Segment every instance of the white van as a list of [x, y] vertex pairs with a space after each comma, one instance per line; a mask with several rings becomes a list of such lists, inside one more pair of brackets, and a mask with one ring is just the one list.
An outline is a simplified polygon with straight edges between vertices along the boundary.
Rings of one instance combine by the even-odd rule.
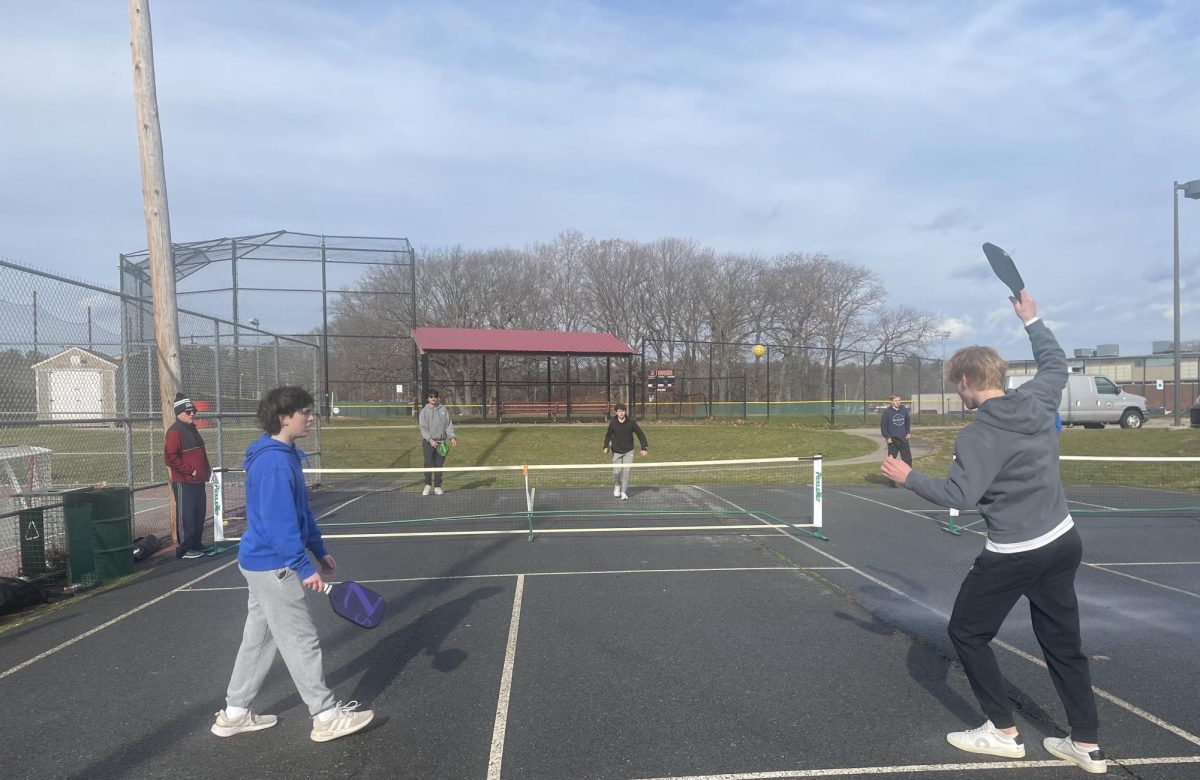
[[[1068, 382], [1062, 393], [1059, 410], [1063, 423], [1088, 427], [1100, 428], [1107, 424], [1119, 423], [1123, 428], [1140, 428], [1148, 416], [1146, 398], [1126, 392], [1105, 376], [1071, 373], [1068, 377]], [[1006, 377], [1004, 389], [1016, 388], [1032, 379], [1033, 375], [1011, 375]]]

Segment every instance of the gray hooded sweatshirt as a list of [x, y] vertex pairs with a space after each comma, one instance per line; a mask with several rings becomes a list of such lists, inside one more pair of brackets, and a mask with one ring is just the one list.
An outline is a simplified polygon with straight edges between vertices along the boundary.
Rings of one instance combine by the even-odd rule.
[[[957, 434], [954, 457], [945, 480], [913, 472], [906, 481], [906, 487], [922, 497], [938, 505], [962, 509], [979, 508], [988, 527], [989, 548], [998, 552], [1018, 552], [1023, 544], [1041, 539], [1053, 531], [1064, 532], [1072, 526], [1059, 474], [1059, 452], [1055, 416], [1067, 378], [1066, 356], [1048, 327], [1039, 318], [1026, 326], [1038, 368], [1034, 379], [1000, 396], [985, 401], [977, 410], [974, 421]], [[1002, 549], [1013, 544], [1019, 549]], [[1052, 535], [1042, 543], [1054, 540]]]
[[420, 411], [418, 415], [418, 423], [421, 434], [424, 439], [440, 442], [456, 436], [449, 411], [441, 404], [435, 407], [427, 403]]

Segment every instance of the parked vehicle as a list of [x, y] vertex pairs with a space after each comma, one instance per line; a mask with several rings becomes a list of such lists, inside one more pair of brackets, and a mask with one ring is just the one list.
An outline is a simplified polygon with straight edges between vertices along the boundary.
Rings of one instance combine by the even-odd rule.
[[[1148, 417], [1147, 403], [1145, 397], [1125, 392], [1111, 380], [1104, 376], [1072, 373], [1063, 392], [1059, 407], [1063, 423], [1069, 425], [1080, 425], [1090, 428], [1101, 428], [1106, 424], [1119, 424], [1124, 428], [1139, 429]], [[1033, 375], [1010, 375], [1005, 378], [1005, 390], [1015, 388], [1032, 379]]]

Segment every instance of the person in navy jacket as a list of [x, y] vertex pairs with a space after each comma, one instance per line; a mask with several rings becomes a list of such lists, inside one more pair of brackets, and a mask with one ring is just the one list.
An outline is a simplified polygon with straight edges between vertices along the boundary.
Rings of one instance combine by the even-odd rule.
[[[900, 396], [896, 394], [891, 394], [889, 406], [884, 409], [881, 415], [880, 430], [888, 445], [888, 456], [900, 458], [911, 467], [912, 463], [911, 447], [909, 443], [910, 437], [911, 421], [908, 409], [902, 406]], [[890, 486], [896, 488], [896, 482], [890, 481]]]

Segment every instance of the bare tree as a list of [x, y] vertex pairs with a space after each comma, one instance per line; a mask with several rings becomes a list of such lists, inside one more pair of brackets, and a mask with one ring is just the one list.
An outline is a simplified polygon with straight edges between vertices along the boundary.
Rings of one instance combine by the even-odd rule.
[[[688, 238], [664, 238], [649, 243], [589, 239], [577, 231], [565, 231], [550, 242], [522, 249], [468, 249], [457, 247], [421, 251], [417, 273], [418, 324], [465, 328], [595, 330], [611, 333], [638, 351], [646, 348], [649, 358], [685, 377], [748, 375], [765, 386], [764, 360], [771, 359], [771, 389], [773, 398], [827, 398], [829, 372], [852, 351], [861, 351], [863, 370], [885, 353], [917, 349], [933, 330], [933, 316], [909, 307], [886, 308], [885, 291], [875, 272], [819, 254], [787, 253], [770, 258], [734, 253], [720, 255]], [[408, 337], [409, 319], [402, 296], [345, 294], [332, 304], [333, 332], [394, 336], [397, 341], [362, 342], [352, 349], [335, 338], [339, 353], [330, 363], [338, 372], [383, 379], [401, 365], [399, 343]], [[482, 377], [479, 357], [442, 356], [430, 364], [436, 381], [471, 385]], [[549, 367], [546, 361], [523, 361], [513, 358], [505, 361], [504, 378], [543, 384]], [[409, 279], [388, 277], [397, 271], [384, 266], [359, 289], [406, 291]], [[604, 361], [572, 358], [572, 377], [597, 376]], [[768, 343], [772, 348], [760, 361], [747, 349], [752, 343]]]
[[874, 310], [873, 315], [866, 328], [872, 364], [882, 355], [923, 351], [929, 340], [933, 338], [937, 330], [938, 320], [933, 314], [905, 306], [893, 307], [881, 307]]

